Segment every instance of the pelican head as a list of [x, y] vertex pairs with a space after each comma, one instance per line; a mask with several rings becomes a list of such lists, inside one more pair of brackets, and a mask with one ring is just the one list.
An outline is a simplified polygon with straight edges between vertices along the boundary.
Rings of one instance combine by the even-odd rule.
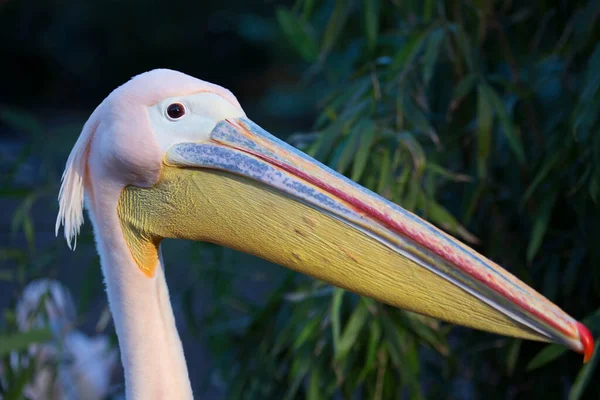
[[160, 263], [160, 243], [163, 238], [177, 238], [215, 243], [252, 254], [354, 292], [397, 307], [469, 327], [515, 337], [559, 343], [590, 358], [593, 350], [593, 340], [588, 329], [527, 285], [493, 262], [420, 218], [339, 174], [270, 134], [248, 118], [236, 99], [228, 90], [175, 71], [161, 69], [139, 75], [112, 92], [91, 115], [68, 160], [60, 195], [60, 210], [56, 227], [64, 223], [67, 243], [73, 243], [83, 221], [83, 202], [90, 211], [96, 232], [125, 242], [137, 280], [152, 280]]

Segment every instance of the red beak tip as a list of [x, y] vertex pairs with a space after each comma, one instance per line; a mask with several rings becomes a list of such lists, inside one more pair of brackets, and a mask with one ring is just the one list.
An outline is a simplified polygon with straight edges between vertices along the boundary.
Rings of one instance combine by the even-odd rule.
[[584, 356], [584, 363], [587, 363], [592, 357], [594, 350], [594, 340], [589, 330], [586, 326], [579, 322], [577, 322], [577, 327], [581, 342], [583, 346], [582, 352]]

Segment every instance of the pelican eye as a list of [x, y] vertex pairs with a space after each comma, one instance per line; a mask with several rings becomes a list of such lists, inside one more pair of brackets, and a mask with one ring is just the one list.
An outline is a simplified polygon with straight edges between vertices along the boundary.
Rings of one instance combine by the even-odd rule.
[[167, 108], [167, 114], [170, 119], [174, 120], [179, 119], [185, 115], [185, 107], [180, 103], [172, 103], [174, 104], [170, 104]]

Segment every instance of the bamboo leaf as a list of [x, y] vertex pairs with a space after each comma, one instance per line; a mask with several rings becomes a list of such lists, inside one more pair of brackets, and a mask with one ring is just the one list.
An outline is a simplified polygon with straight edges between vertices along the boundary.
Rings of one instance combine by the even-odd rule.
[[551, 214], [556, 198], [556, 192], [553, 193], [544, 198], [535, 217], [530, 240], [527, 250], [527, 261], [531, 263], [542, 243], [547, 230]]
[[423, 17], [424, 21], [428, 22], [432, 19], [434, 11], [436, 1], [434, 0], [425, 0], [424, 3], [424, 8]]
[[429, 35], [425, 52], [423, 60], [423, 79], [427, 87], [431, 80], [436, 63], [445, 38], [445, 30], [442, 28], [437, 28]]
[[297, 350], [317, 333], [318, 328], [321, 321], [321, 317], [314, 317], [309, 319], [301, 331], [296, 338], [292, 347], [295, 350]]
[[440, 142], [439, 138], [433, 126], [420, 108], [411, 100], [407, 98], [404, 102], [404, 110], [406, 119], [410, 122], [415, 131], [418, 131], [427, 135], [433, 142], [437, 146], [439, 146]]
[[564, 354], [567, 350], [564, 346], [556, 344], [552, 344], [547, 346], [536, 355], [527, 365], [526, 369], [529, 371], [539, 368], [553, 361]]
[[474, 58], [472, 52], [472, 47], [470, 43], [469, 39], [462, 26], [458, 25], [452, 27], [451, 32], [453, 32], [459, 47], [463, 55], [464, 60], [470, 72], [474, 72], [475, 63]]
[[30, 252], [35, 252], [35, 229], [33, 224], [33, 220], [27, 211], [24, 215], [23, 224], [23, 229]]
[[398, 140], [400, 145], [407, 149], [411, 156], [413, 162], [413, 166], [415, 171], [414, 178], [416, 179], [420, 179], [426, 166], [426, 158], [425, 153], [422, 147], [419, 142], [415, 139], [414, 135], [409, 132], [402, 132], [397, 135]]
[[429, 160], [426, 164], [425, 169], [429, 172], [433, 174], [437, 175], [451, 181], [458, 182], [471, 182], [472, 178], [468, 175], [453, 172], [445, 169], [439, 165]]
[[2, 107], [0, 110], [0, 121], [2, 121], [15, 130], [24, 132], [34, 137], [42, 137], [44, 133], [44, 128], [37, 118], [32, 114], [28, 112], [14, 108]]
[[427, 197], [422, 192], [418, 199], [418, 206], [426, 212], [428, 219], [437, 225], [464, 239], [466, 241], [470, 243], [478, 243], [479, 240], [464, 227], [460, 224], [456, 218], [447, 210], [433, 199]]
[[8, 354], [12, 351], [21, 351], [27, 349], [29, 345], [36, 343], [44, 342], [50, 340], [52, 337], [52, 332], [48, 329], [35, 329], [30, 331], [8, 335], [0, 336], [0, 358]]
[[427, 38], [428, 31], [417, 31], [410, 35], [410, 36], [395, 57], [390, 67], [391, 70], [400, 72], [399, 77], [401, 80], [405, 76], [411, 66], [412, 66], [424, 43]]
[[323, 398], [320, 386], [320, 378], [321, 372], [319, 367], [311, 369], [307, 394], [307, 400], [319, 400]]
[[344, 147], [336, 163], [334, 163], [338, 172], [343, 174], [345, 172], [352, 161], [359, 147], [364, 129], [368, 122], [367, 120], [360, 120], [351, 130], [349, 134]]
[[350, 8], [346, 0], [336, 0], [335, 5], [326, 27], [319, 57], [320, 62], [323, 62], [335, 44], [346, 22]]
[[309, 361], [306, 357], [295, 358], [292, 364], [292, 368], [291, 375], [294, 378], [286, 393], [285, 400], [291, 400], [295, 398], [299, 388], [307, 373], [310, 366]]
[[14, 280], [16, 275], [14, 271], [9, 269], [0, 269], [0, 281], [5, 281], [10, 282]]
[[343, 333], [340, 338], [339, 345], [334, 356], [334, 361], [338, 362], [347, 357], [348, 354], [357, 341], [357, 337], [367, 321], [370, 312], [361, 300], [356, 306], [344, 329]]
[[472, 91], [476, 84], [478, 80], [476, 74], [470, 74], [465, 77], [457, 84], [454, 87], [453, 92], [452, 101], [449, 107], [450, 111], [454, 111], [467, 95]]
[[19, 371], [18, 375], [14, 377], [3, 399], [6, 400], [20, 400], [24, 398], [24, 392], [27, 384], [31, 382], [34, 374], [36, 365], [35, 363], [31, 363], [28, 367]]
[[525, 193], [522, 200], [522, 206], [527, 202], [536, 189], [549, 174], [554, 168], [557, 165], [562, 161], [563, 155], [561, 152], [554, 152], [545, 162], [535, 177], [532, 181], [529, 187]]
[[372, 120], [368, 120], [366, 124], [362, 128], [360, 132], [360, 141], [357, 152], [354, 159], [352, 168], [351, 179], [358, 182], [360, 179], [364, 171], [371, 154], [371, 150], [375, 137], [375, 124]]
[[391, 168], [391, 152], [389, 148], [385, 148], [382, 155], [381, 160], [379, 171], [379, 181], [377, 187], [377, 193], [382, 194], [389, 185], [391, 181], [391, 177], [392, 173]]
[[477, 135], [477, 172], [479, 178], [484, 178], [487, 174], [487, 168], [488, 160], [491, 148], [493, 121], [493, 111], [492, 106], [486, 97], [485, 92], [481, 85], [478, 86], [477, 115], [478, 126]]
[[439, 332], [438, 332], [426, 323], [424, 321], [427, 317], [418, 316], [410, 314], [408, 314], [401, 320], [405, 321], [405, 325], [409, 327], [410, 330], [414, 332], [417, 337], [421, 340], [428, 343], [430, 345], [437, 351], [444, 356], [448, 355], [449, 351], [448, 345], [445, 342], [441, 337]]
[[303, 3], [303, 17], [306, 19], [310, 18], [312, 15], [315, 3], [315, 0], [304, 0]]
[[277, 10], [276, 15], [278, 23], [284, 34], [290, 43], [305, 61], [310, 62], [314, 62], [317, 58], [319, 53], [318, 46], [313, 30], [307, 22], [301, 18], [295, 15], [290, 11], [283, 7], [279, 7]]
[[506, 362], [507, 362], [507, 373], [509, 376], [513, 375], [519, 357], [521, 345], [522, 341], [518, 339], [514, 339], [509, 346]]
[[367, 40], [368, 49], [371, 51], [376, 47], [379, 25], [380, 0], [364, 0], [365, 18], [365, 32]]
[[332, 324], [332, 333], [333, 341], [334, 353], [338, 352], [341, 333], [341, 309], [343, 298], [345, 292], [343, 289], [335, 287], [331, 303], [331, 311], [330, 309]]
[[409, 211], [414, 211], [417, 206], [417, 202], [418, 202], [422, 193], [419, 181], [413, 178], [408, 182], [408, 189], [406, 193], [402, 202], [402, 206]]
[[481, 84], [481, 93], [485, 96], [487, 100], [494, 108], [495, 112], [498, 116], [506, 139], [513, 152], [521, 164], [525, 162], [525, 156], [522, 144], [520, 138], [518, 137], [513, 123], [509, 116], [505, 106], [500, 98], [494, 90], [488, 84]]
[[376, 320], [369, 324], [369, 338], [367, 346], [367, 353], [365, 361], [363, 367], [359, 376], [359, 382], [363, 381], [368, 373], [376, 368], [377, 354], [377, 350], [380, 344], [382, 332], [380, 324]]

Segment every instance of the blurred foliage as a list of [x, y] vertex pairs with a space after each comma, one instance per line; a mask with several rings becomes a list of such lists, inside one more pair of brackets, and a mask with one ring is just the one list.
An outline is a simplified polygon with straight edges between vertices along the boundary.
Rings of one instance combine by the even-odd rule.
[[[276, 16], [289, 44], [306, 64], [303, 84], [308, 91], [326, 88], [312, 132], [295, 134], [289, 141], [351, 178], [440, 226], [501, 264], [570, 313], [583, 319], [596, 337], [600, 334], [600, 252], [599, 248], [600, 154], [600, 3], [594, 1], [530, 2], [457, 0], [453, 1], [299, 0], [291, 7], [278, 7]], [[213, 336], [214, 348], [221, 349], [221, 375], [230, 385], [230, 398], [328, 399], [333, 398], [570, 398], [593, 397], [600, 389], [597, 356], [581, 368], [581, 359], [558, 346], [548, 346], [469, 331], [394, 309], [311, 280], [289, 278], [248, 323], [248, 328]], [[215, 308], [214, 319], [228, 313]]]
[[[366, 0], [302, 0], [270, 10], [271, 2], [240, 2], [236, 7], [196, 1], [183, 13], [178, 8], [137, 1], [104, 3], [67, 1], [28, 3], [11, 0], [0, 4], [3, 55], [12, 60], [7, 75], [19, 74], [23, 64], [30, 79], [13, 79], [0, 94], [0, 126], [19, 133], [0, 148], [0, 204], [11, 211], [0, 248], [0, 285], [16, 295], [29, 280], [39, 276], [78, 277], [81, 324], [89, 324], [94, 310], [106, 307], [98, 263], [89, 253], [94, 241], [86, 223], [76, 253], [67, 256], [79, 271], [62, 271], [65, 245], [51, 233], [61, 168], [88, 112], [111, 89], [149, 65], [171, 67], [230, 87], [238, 96], [254, 119], [277, 134], [275, 114], [297, 122], [318, 95], [318, 114], [311, 130], [288, 137], [290, 142], [344, 174], [441, 227], [510, 270], [600, 335], [600, 214], [600, 31], [598, 1], [517, 2], [508, 0], [396, 1]], [[595, 398], [600, 390], [599, 356], [581, 368], [581, 358], [561, 347], [505, 338], [453, 326], [389, 307], [214, 245], [193, 244], [184, 252], [167, 242], [165, 260], [180, 260], [194, 267], [176, 273], [186, 283], [171, 295], [186, 320], [180, 331], [209, 342], [217, 367], [212, 375], [196, 376], [191, 366], [192, 382], [222, 387], [232, 399], [341, 399], [450, 398], [454, 399], [557, 398]], [[31, 342], [44, 340], [43, 331], [17, 334], [10, 303], [0, 323], [0, 357], [4, 366], [10, 366], [8, 352], [21, 351]], [[0, 374], [0, 398], [18, 399], [31, 370]], [[86, 108], [86, 113], [51, 119], [29, 110], [31, 97], [39, 104], [51, 103]], [[281, 58], [293, 53], [303, 72], [296, 87], [287, 82], [297, 79], [278, 64], [259, 74], [274, 52]], [[205, 317], [198, 319], [198, 302], [210, 304]], [[247, 94], [259, 91], [262, 100]]]

